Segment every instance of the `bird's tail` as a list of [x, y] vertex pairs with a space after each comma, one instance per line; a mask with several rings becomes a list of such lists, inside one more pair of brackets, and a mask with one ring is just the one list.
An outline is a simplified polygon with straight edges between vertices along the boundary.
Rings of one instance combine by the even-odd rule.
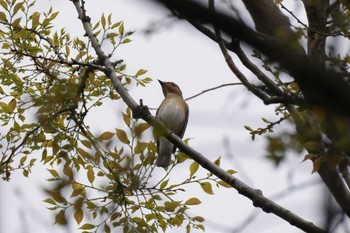
[[163, 137], [162, 136], [159, 140], [158, 147], [158, 157], [156, 161], [156, 166], [163, 167], [165, 168], [169, 166], [170, 165], [171, 157], [172, 152], [174, 148], [174, 145], [165, 138]]

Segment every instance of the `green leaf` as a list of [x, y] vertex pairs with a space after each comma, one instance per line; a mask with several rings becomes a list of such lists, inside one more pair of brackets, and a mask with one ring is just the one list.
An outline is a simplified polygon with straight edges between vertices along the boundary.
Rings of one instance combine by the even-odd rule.
[[120, 129], [116, 129], [117, 133], [117, 136], [120, 141], [126, 144], [129, 144], [130, 143], [128, 139], [127, 135], [125, 131]]
[[79, 226], [79, 224], [80, 224], [83, 219], [84, 215], [84, 214], [81, 208], [80, 208], [76, 210], [74, 214], [74, 218]]
[[207, 182], [202, 182], [204, 183], [200, 183], [201, 187], [203, 190], [204, 191], [208, 194], [212, 194], [210, 195], [214, 194], [213, 192], [211, 183]]
[[111, 132], [107, 131], [103, 133], [102, 133], [99, 138], [101, 140], [110, 140], [115, 134]]
[[196, 205], [201, 204], [201, 201], [197, 198], [194, 197], [189, 199], [185, 202], [185, 205]]
[[192, 162], [189, 169], [190, 169], [190, 177], [192, 177], [197, 171], [199, 167], [199, 164], [196, 162]]

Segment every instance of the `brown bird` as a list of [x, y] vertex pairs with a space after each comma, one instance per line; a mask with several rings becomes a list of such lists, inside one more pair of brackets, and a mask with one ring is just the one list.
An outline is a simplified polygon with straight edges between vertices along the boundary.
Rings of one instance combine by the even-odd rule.
[[[182, 93], [179, 87], [175, 83], [171, 82], [165, 82], [158, 80], [162, 88], [163, 93], [165, 97], [157, 111], [156, 116], [166, 127], [181, 138], [183, 137], [187, 125], [189, 113], [189, 109], [187, 104], [183, 98]], [[169, 166], [171, 159], [171, 154], [176, 151], [176, 146], [169, 141], [164, 137], [160, 136], [159, 138], [156, 138], [157, 142], [157, 149], [158, 157], [156, 162], [156, 166], [165, 167]]]

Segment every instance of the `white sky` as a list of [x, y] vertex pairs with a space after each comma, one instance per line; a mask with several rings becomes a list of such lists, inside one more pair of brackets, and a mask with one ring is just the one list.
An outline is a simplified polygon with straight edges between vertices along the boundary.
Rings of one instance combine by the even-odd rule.
[[[242, 126], [263, 127], [262, 117], [275, 120], [274, 106], [266, 106], [242, 87], [234, 86], [213, 91], [189, 101], [190, 117], [185, 137], [193, 138], [189, 144], [212, 160], [221, 155], [223, 159], [221, 165], [226, 169], [232, 168], [238, 170], [237, 176], [254, 187], [261, 189], [265, 195], [269, 196], [284, 190], [288, 185], [310, 180], [318, 180], [317, 175], [311, 175], [311, 162], [299, 163], [303, 158], [292, 155], [288, 156], [288, 166], [283, 165], [276, 170], [264, 157], [265, 140], [258, 138], [252, 143], [249, 133]], [[124, 20], [126, 29], [137, 31], [132, 37], [133, 42], [121, 47], [117, 55], [118, 59], [123, 58], [131, 74], [141, 68], [149, 70], [147, 74], [155, 80], [173, 81], [181, 87], [185, 98], [217, 85], [238, 81], [226, 65], [217, 45], [212, 42], [185, 22], [177, 22], [149, 37], [145, 37], [137, 30], [144, 28], [153, 20], [162, 20], [167, 12], [160, 8], [149, 7], [145, 0], [102, 0], [96, 1], [86, 0], [87, 14], [91, 16], [93, 21], [98, 20], [103, 12], [107, 15], [112, 12], [115, 20]], [[47, 183], [43, 181], [43, 177], [48, 178], [48, 173], [38, 165], [29, 178], [24, 178], [20, 173], [12, 175], [11, 182], [0, 182], [0, 232], [9, 233], [36, 233], [47, 232], [56, 233], [67, 232], [53, 225], [53, 213], [46, 209], [47, 205], [41, 201], [46, 198], [42, 190]], [[207, 195], [197, 186], [188, 186], [186, 192], [182, 194], [185, 199], [195, 196], [202, 200], [202, 205], [191, 207], [190, 214], [203, 216], [209, 223], [204, 223], [208, 232], [217, 232], [222, 233], [231, 232], [255, 209], [247, 198], [240, 196], [234, 189], [214, 188], [215, 195]], [[319, 186], [315, 186], [276, 201], [279, 203], [304, 218], [317, 224], [321, 223], [318, 204], [322, 196], [314, 194], [320, 192]], [[64, 26], [70, 34], [82, 37], [83, 33], [74, 8], [70, 1], [53, 1], [39, 0], [40, 7], [46, 10], [50, 3], [60, 14], [56, 21], [58, 28]], [[260, 213], [257, 219], [244, 232], [300, 232], [272, 214]], [[108, 130], [120, 113], [126, 107], [118, 105], [108, 104], [103, 110], [103, 114], [97, 113], [91, 114], [87, 119], [99, 130]], [[163, 98], [158, 82], [154, 82], [145, 88], [130, 89], [130, 94], [137, 100], [142, 98], [145, 104], [151, 107], [157, 107]], [[176, 168], [171, 177], [188, 177], [188, 163]], [[224, 138], [230, 142], [230, 154], [234, 155], [234, 160], [228, 157], [223, 145]], [[72, 222], [71, 233], [78, 227]], [[276, 129], [281, 132], [286, 125]], [[170, 232], [182, 232], [176, 229]], [[94, 125], [97, 121], [100, 125]]]

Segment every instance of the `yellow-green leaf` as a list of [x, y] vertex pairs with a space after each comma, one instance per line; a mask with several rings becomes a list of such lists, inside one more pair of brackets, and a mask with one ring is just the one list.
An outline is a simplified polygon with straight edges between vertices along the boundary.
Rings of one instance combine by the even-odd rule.
[[0, 12], [0, 21], [7, 21], [7, 20], [6, 16], [4, 12]]
[[95, 225], [88, 223], [85, 224], [78, 229], [86, 230], [90, 230], [96, 227], [95, 226]]
[[95, 175], [94, 171], [92, 167], [90, 167], [87, 172], [87, 177], [90, 183], [93, 183], [95, 179]]
[[232, 175], [238, 172], [232, 169], [230, 169], [226, 171], [228, 173]]
[[103, 133], [102, 133], [99, 138], [101, 140], [110, 140], [114, 135], [114, 133], [107, 131]]
[[55, 225], [56, 223], [59, 224], [66, 224], [65, 212], [66, 211], [62, 210], [56, 215], [55, 220]]
[[86, 158], [90, 158], [90, 154], [86, 152], [86, 151], [79, 147], [78, 146], [77, 151], [82, 157]]
[[199, 167], [199, 164], [196, 162], [192, 162], [189, 169], [190, 169], [190, 177], [192, 177], [197, 171]]
[[179, 202], [175, 201], [169, 202], [168, 201], [164, 203], [165, 210], [169, 212], [174, 212], [176, 208], [180, 205], [181, 202], [177, 201]]
[[76, 210], [74, 214], [74, 217], [78, 225], [79, 224], [80, 224], [83, 219], [84, 215], [84, 214], [81, 208], [80, 208]]
[[206, 220], [202, 217], [200, 216], [196, 216], [192, 219], [199, 222], [203, 222]]
[[185, 205], [196, 205], [201, 204], [201, 201], [197, 198], [194, 197], [189, 199], [185, 202]]
[[52, 169], [47, 169], [51, 174], [51, 175], [55, 177], [59, 177], [59, 174], [56, 170]]
[[12, 22], [12, 26], [14, 27], [17, 27], [19, 24], [21, 20], [21, 17], [16, 19]]
[[208, 194], [212, 194], [210, 195], [214, 194], [213, 192], [211, 183], [207, 182], [202, 182], [204, 183], [200, 183], [201, 187], [203, 190], [204, 191]]
[[130, 126], [131, 120], [129, 115], [124, 113], [121, 115], [123, 115], [123, 119], [126, 125], [129, 126]]
[[8, 104], [8, 109], [10, 113], [14, 112], [14, 111], [16, 107], [17, 103], [15, 99], [12, 99]]
[[136, 74], [136, 76], [140, 76], [146, 73], [148, 71], [144, 69], [142, 69], [138, 70], [138, 72]]
[[124, 33], [124, 23], [122, 22], [119, 27], [119, 32], [122, 36]]
[[142, 133], [150, 127], [151, 126], [147, 123], [142, 123], [138, 124], [134, 129], [134, 132], [136, 137], [140, 137]]
[[219, 156], [213, 163], [218, 166], [220, 166], [221, 158], [221, 156]]
[[164, 189], [167, 185], [169, 180], [168, 178], [167, 180], [163, 181], [160, 186], [160, 189]]
[[217, 182], [219, 183], [218, 184], [224, 187], [228, 188], [232, 188], [232, 186], [231, 186], [225, 182], [221, 180]]
[[106, 19], [104, 15], [105, 14], [102, 14], [101, 19], [101, 24], [104, 29], [106, 25]]
[[22, 6], [23, 6], [24, 2], [20, 2], [16, 4], [13, 9], [13, 13], [16, 14]]
[[111, 228], [106, 224], [104, 225], [105, 231], [105, 233], [111, 233]]
[[120, 141], [126, 144], [129, 144], [129, 141], [127, 135], [125, 131], [120, 129], [116, 129], [117, 133], [117, 136]]

